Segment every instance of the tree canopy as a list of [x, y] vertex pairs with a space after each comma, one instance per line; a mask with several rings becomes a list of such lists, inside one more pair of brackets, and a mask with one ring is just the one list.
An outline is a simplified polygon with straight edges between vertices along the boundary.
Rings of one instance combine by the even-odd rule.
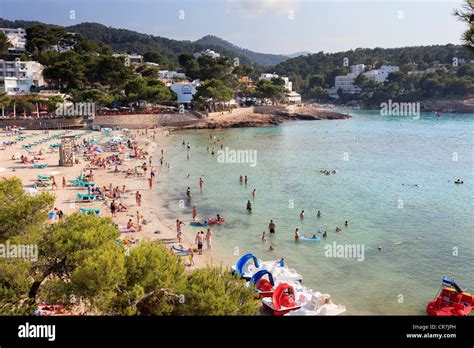
[[0, 257], [0, 315], [32, 315], [39, 302], [63, 304], [73, 308], [80, 308], [82, 314], [127, 315], [253, 315], [258, 313], [258, 303], [252, 290], [244, 286], [242, 280], [219, 268], [205, 268], [189, 274], [180, 258], [174, 255], [160, 242], [145, 240], [132, 247], [119, 243], [120, 232], [109, 218], [74, 213], [55, 224], [46, 224], [48, 213], [54, 202], [54, 196], [44, 193], [34, 196], [26, 195], [18, 178], [0, 180], [0, 242], [12, 245], [37, 245], [38, 258], [29, 260], [17, 257]]

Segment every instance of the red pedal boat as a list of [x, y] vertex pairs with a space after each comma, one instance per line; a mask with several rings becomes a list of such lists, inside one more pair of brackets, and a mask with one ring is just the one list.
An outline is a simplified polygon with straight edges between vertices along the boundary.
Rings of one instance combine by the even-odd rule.
[[462, 289], [454, 280], [444, 277], [442, 281], [442, 285], [436, 298], [428, 303], [426, 311], [429, 316], [465, 316], [469, 315], [474, 305], [474, 296]]
[[263, 297], [261, 300], [263, 305], [268, 308], [272, 310], [275, 316], [281, 316], [293, 310], [297, 310], [301, 307], [300, 303], [295, 301], [296, 293], [294, 289], [290, 284], [286, 283], [282, 283], [277, 286], [273, 293], [272, 297]]

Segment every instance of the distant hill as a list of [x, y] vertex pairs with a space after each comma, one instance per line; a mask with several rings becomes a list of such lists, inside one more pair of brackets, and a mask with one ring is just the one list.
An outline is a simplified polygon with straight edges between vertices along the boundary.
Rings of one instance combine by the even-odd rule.
[[291, 54], [286, 55], [286, 57], [291, 58], [295, 58], [301, 56], [306, 56], [311, 54], [311, 52], [305, 51], [300, 51], [302, 52], [298, 52]]
[[233, 52], [235, 56], [243, 56], [247, 58], [251, 61], [257, 64], [266, 66], [278, 64], [289, 58], [289, 56], [272, 54], [260, 53], [256, 52], [243, 48], [237, 46], [231, 43], [216, 36], [211, 35], [207, 35], [198, 40], [194, 41], [194, 43], [200, 45], [208, 47], [220, 47]]
[[[229, 58], [238, 58], [242, 64], [249, 65], [275, 65], [287, 59], [287, 56], [270, 54], [259, 53], [244, 49], [230, 43], [215, 36], [206, 36], [196, 42], [175, 40], [153, 35], [145, 34], [130, 30], [113, 28], [97, 23], [84, 22], [76, 25], [64, 27], [69, 31], [78, 33], [91, 40], [111, 46], [115, 51], [142, 54], [147, 51], [157, 51], [172, 61], [177, 62], [179, 54], [187, 52], [191, 53], [209, 48]], [[30, 21], [18, 20], [12, 21], [0, 18], [0, 27], [15, 28], [27, 28], [39, 24], [49, 27], [60, 27], [56, 25], [47, 24], [36, 21]]]

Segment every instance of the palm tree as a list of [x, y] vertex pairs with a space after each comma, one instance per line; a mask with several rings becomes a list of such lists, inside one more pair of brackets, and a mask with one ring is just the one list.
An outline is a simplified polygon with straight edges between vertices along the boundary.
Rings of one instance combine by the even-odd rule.
[[474, 53], [474, 1], [470, 0], [465, 0], [465, 4], [461, 8], [454, 11], [454, 15], [456, 16], [461, 20], [467, 23], [469, 27], [463, 34], [462, 39], [465, 44], [463, 45], [473, 53]]
[[40, 103], [42, 99], [39, 95], [35, 94], [31, 94], [28, 99], [28, 101], [36, 106], [36, 110], [37, 118], [39, 118], [39, 103]]
[[0, 106], [2, 110], [2, 117], [5, 117], [5, 108], [9, 106], [11, 103], [11, 97], [8, 96], [7, 93], [2, 93], [4, 94], [0, 94]]

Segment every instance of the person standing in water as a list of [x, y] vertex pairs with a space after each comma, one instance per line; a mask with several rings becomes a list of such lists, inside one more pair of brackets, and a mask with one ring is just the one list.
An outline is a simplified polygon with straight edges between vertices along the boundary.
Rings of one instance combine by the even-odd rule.
[[316, 214], [318, 218], [321, 216], [321, 212], [318, 210], [317, 209], [317, 214]]
[[346, 228], [348, 225], [348, 221], [346, 219], [345, 224]]
[[252, 213], [252, 206], [250, 201], [248, 201], [247, 204], [247, 211], [248, 213]]
[[262, 234], [262, 239], [261, 237], [262, 242], [265, 242], [266, 240], [266, 231], [264, 230]]
[[268, 227], [269, 228], [269, 232], [273, 234], [275, 233], [276, 224], [272, 221], [274, 220], [271, 220]]
[[197, 221], [197, 210], [196, 206], [193, 206], [192, 215], [193, 221]]
[[295, 240], [299, 240], [300, 239], [300, 235], [299, 230], [300, 229], [296, 228], [295, 233]]
[[257, 197], [256, 196], [256, 190], [254, 187], [254, 191], [253, 189], [252, 194], [253, 198]]
[[322, 235], [324, 239], [327, 239], [327, 231], [324, 231]]
[[247, 184], [248, 180], [247, 175], [245, 175], [245, 184]]
[[242, 185], [243, 182], [243, 177], [241, 174], [239, 180]]
[[211, 250], [212, 248], [212, 235], [213, 237], [212, 231], [208, 227], [205, 237], [206, 241], [207, 249]]
[[203, 181], [202, 177], [200, 177], [199, 182], [199, 184], [201, 192], [202, 192], [203, 188], [204, 180]]
[[191, 199], [191, 191], [190, 187], [188, 187], [186, 192], [188, 200], [189, 199]]
[[300, 214], [300, 219], [304, 219], [304, 210], [302, 210]]

